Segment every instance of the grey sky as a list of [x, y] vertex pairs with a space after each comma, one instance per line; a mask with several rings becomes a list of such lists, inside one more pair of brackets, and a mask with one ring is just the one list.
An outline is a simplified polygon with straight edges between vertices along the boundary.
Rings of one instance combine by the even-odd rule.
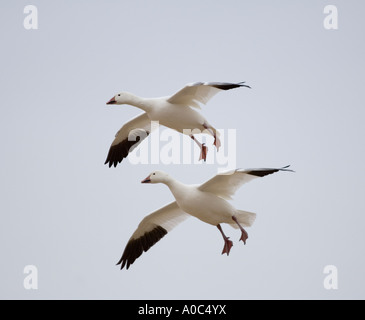
[[[99, 298], [118, 299], [247, 299], [273, 298], [314, 299], [365, 298], [364, 219], [365, 205], [364, 100], [363, 96], [365, 47], [363, 39], [365, 5], [359, 1], [219, 1], [155, 1], [31, 1], [38, 8], [39, 30], [25, 30], [23, 8], [29, 1], [2, 1], [0, 13], [1, 59], [1, 108], [0, 127], [1, 151], [0, 298], [45, 299]], [[238, 242], [240, 232], [223, 225], [226, 234], [235, 242], [229, 257], [221, 255], [223, 241], [217, 229], [192, 218], [183, 223], [136, 261], [127, 272], [115, 266], [129, 238], [143, 217], [173, 199], [169, 191], [164, 185], [143, 185], [139, 182], [155, 169], [162, 169], [185, 183], [201, 183], [216, 174], [216, 165], [133, 165], [126, 161], [116, 168], [110, 169], [103, 165], [111, 141], [123, 123], [138, 113], [138, 109], [128, 106], [105, 106], [106, 101], [119, 91], [126, 90], [145, 97], [170, 95], [187, 83], [196, 81], [246, 81], [254, 89], [225, 91], [213, 98], [201, 112], [219, 129], [237, 129], [237, 166], [244, 168], [292, 165], [295, 174], [279, 173], [245, 185], [237, 193], [233, 204], [239, 209], [257, 212], [258, 220], [248, 231], [250, 237], [246, 246]], [[323, 267], [333, 264], [338, 267], [339, 291], [326, 291], [323, 286]], [[325, 30], [323, 9], [326, 4], [336, 5], [339, 13], [339, 30]], [[30, 264], [38, 267], [39, 290], [24, 290], [23, 267]]]

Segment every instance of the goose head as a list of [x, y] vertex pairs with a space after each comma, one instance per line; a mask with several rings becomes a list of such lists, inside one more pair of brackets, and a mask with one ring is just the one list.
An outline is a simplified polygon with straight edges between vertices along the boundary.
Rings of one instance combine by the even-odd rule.
[[153, 171], [148, 177], [141, 181], [141, 183], [162, 183], [166, 182], [169, 176], [168, 175], [168, 174], [162, 171]]
[[128, 104], [130, 100], [131, 95], [129, 93], [125, 92], [122, 92], [117, 94], [109, 100], [106, 104], [108, 105], [115, 104], [119, 105], [124, 104]]

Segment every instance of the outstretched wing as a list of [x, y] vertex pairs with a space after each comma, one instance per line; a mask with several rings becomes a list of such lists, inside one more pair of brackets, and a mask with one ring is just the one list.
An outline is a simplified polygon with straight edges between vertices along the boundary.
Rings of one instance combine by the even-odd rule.
[[176, 226], [190, 216], [180, 209], [176, 202], [173, 202], [147, 216], [142, 220], [137, 229], [133, 234], [128, 242], [121, 258], [117, 264], [121, 264], [121, 270], [126, 266], [126, 270], [139, 257], [148, 250]]
[[117, 133], [114, 140], [111, 145], [106, 159], [105, 164], [109, 164], [110, 168], [113, 164], [115, 168], [118, 163], [122, 162], [123, 159], [127, 157], [129, 153], [133, 151], [151, 132], [151, 122], [146, 113], [142, 113], [125, 124]]
[[223, 90], [228, 90], [241, 87], [245, 87], [250, 88], [249, 86], [244, 84], [244, 82], [237, 83], [209, 82], [198, 82], [194, 83], [188, 84], [183, 88], [179, 91], [170, 97], [167, 101], [174, 104], [179, 104], [188, 105], [196, 108], [200, 108], [199, 103], [205, 104], [215, 95], [219, 92]]
[[273, 168], [251, 169], [238, 169], [223, 173], [217, 175], [200, 186], [199, 189], [203, 191], [212, 193], [217, 195], [225, 199], [230, 200], [236, 191], [244, 184], [256, 178], [263, 177], [267, 175], [272, 174], [279, 171], [287, 171], [294, 172], [288, 168], [288, 166], [281, 168]]

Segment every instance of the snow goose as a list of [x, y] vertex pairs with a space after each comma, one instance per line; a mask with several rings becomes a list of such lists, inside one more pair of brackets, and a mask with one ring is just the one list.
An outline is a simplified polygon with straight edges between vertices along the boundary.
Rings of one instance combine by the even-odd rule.
[[216, 226], [222, 234], [224, 241], [224, 247], [222, 253], [229, 255], [233, 243], [224, 233], [220, 224], [226, 223], [233, 227], [241, 230], [241, 239], [245, 245], [248, 235], [244, 228], [251, 226], [254, 222], [256, 217], [255, 213], [239, 210], [233, 207], [227, 200], [230, 200], [238, 188], [244, 184], [256, 178], [265, 176], [280, 171], [292, 171], [287, 167], [280, 168], [258, 169], [250, 169], [246, 170], [238, 169], [219, 174], [201, 185], [186, 185], [174, 179], [167, 174], [161, 171], [156, 171], [150, 174], [142, 183], [162, 183], [168, 186], [174, 196], [176, 201], [169, 204], [147, 216], [141, 221], [138, 227], [129, 240], [119, 262], [122, 270], [126, 265], [127, 270], [141, 254], [151, 247], [169, 232], [177, 225], [188, 217], [193, 216], [201, 220], [206, 223]]
[[126, 104], [134, 106], [143, 110], [143, 113], [129, 121], [119, 130], [114, 139], [109, 150], [105, 163], [115, 167], [151, 133], [151, 121], [158, 121], [160, 124], [182, 133], [186, 130], [192, 130], [188, 134], [197, 144], [201, 150], [200, 160], [206, 160], [207, 148], [204, 144], [200, 143], [191, 132], [193, 129], [197, 129], [214, 137], [214, 144], [218, 150], [220, 146], [219, 133], [200, 113], [192, 108], [200, 109], [199, 103], [206, 104], [214, 95], [223, 90], [228, 90], [241, 87], [251, 88], [242, 82], [238, 83], [231, 83], [209, 82], [206, 83], [198, 82], [196, 83], [188, 84], [172, 96], [157, 98], [142, 98], [127, 92], [118, 93], [106, 103], [109, 105], [117, 105]]

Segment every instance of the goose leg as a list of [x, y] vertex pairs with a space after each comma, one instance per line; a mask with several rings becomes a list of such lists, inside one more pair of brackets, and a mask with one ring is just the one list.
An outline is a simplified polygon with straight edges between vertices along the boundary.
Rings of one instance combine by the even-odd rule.
[[216, 146], [217, 151], [219, 151], [219, 149], [221, 145], [220, 139], [217, 136], [214, 129], [210, 127], [205, 123], [204, 122], [203, 127], [206, 129], [212, 134], [215, 140], [214, 141], [213, 145]]
[[205, 143], [201, 144], [193, 135], [190, 135], [191, 139], [196, 142], [199, 147], [201, 150], [201, 152], [199, 160], [203, 160], [206, 161], [206, 160], [208, 149], [205, 145]]
[[226, 253], [228, 257], [231, 247], [233, 246], [233, 242], [229, 240], [229, 237], [226, 237], [219, 223], [217, 226], [217, 227], [221, 233], [223, 237], [225, 243], [224, 246], [222, 253], [222, 254]]
[[234, 216], [232, 216], [232, 218], [234, 221], [239, 227], [242, 233], [241, 236], [240, 240], [242, 240], [246, 246], [246, 241], [248, 238], [248, 234], [245, 230], [239, 223], [236, 217]]

